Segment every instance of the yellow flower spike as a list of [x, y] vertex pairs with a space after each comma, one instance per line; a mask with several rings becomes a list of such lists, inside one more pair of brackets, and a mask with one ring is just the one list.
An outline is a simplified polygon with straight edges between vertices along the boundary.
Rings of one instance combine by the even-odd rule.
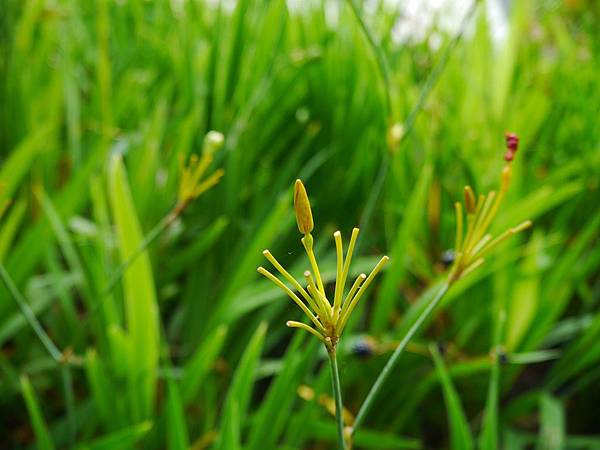
[[301, 180], [297, 179], [295, 182], [294, 193], [294, 206], [298, 228], [301, 234], [308, 235], [314, 229], [314, 225], [310, 203], [306, 190]]
[[487, 232], [498, 211], [508, 189], [512, 172], [511, 164], [518, 149], [518, 137], [511, 133], [506, 133], [507, 152], [504, 157], [506, 163], [501, 173], [500, 192], [491, 191], [487, 196], [480, 195], [476, 205], [474, 191], [468, 186], [464, 188], [465, 208], [467, 216], [467, 230], [463, 237], [463, 212], [460, 203], [455, 203], [456, 221], [456, 233], [455, 260], [448, 279], [451, 283], [471, 273], [484, 263], [484, 256], [494, 248], [509, 237], [531, 226], [531, 221], [527, 221], [507, 230], [495, 238]]
[[203, 176], [213, 161], [215, 152], [223, 146], [224, 138], [221, 133], [214, 131], [209, 131], [204, 139], [202, 153], [200, 158], [195, 154], [191, 154], [187, 166], [182, 156], [180, 156], [179, 163], [181, 172], [178, 193], [178, 204], [184, 207], [189, 203], [217, 184], [224, 174], [222, 169], [217, 170], [204, 179]]
[[258, 267], [258, 272], [262, 274], [284, 291], [312, 322], [314, 326], [295, 321], [288, 321], [287, 326], [294, 328], [300, 328], [312, 334], [323, 342], [330, 355], [335, 355], [335, 349], [348, 318], [372, 281], [388, 260], [387, 256], [382, 257], [368, 277], [364, 274], [359, 275], [344, 298], [345, 287], [349, 272], [352, 258], [359, 232], [358, 228], [353, 228], [347, 251], [344, 258], [343, 240], [339, 230], [334, 233], [334, 238], [337, 258], [335, 288], [332, 301], [328, 299], [315, 255], [313, 250], [314, 240], [311, 234], [314, 226], [309, 200], [305, 189], [301, 181], [297, 180], [295, 184], [294, 195], [294, 204], [298, 228], [304, 235], [301, 240], [309, 260], [312, 271], [306, 270], [304, 274], [306, 288], [287, 271], [267, 249], [262, 252], [265, 257], [278, 271], [298, 294], [293, 291], [282, 281], [263, 267]]

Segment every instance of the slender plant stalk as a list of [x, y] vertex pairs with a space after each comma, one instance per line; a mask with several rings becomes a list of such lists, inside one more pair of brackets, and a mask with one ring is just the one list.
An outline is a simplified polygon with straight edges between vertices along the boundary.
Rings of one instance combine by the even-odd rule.
[[335, 349], [332, 351], [328, 352], [330, 361], [332, 385], [335, 402], [335, 408], [338, 437], [338, 450], [345, 450], [344, 435], [343, 412], [343, 406], [337, 361]]
[[362, 423], [371, 406], [397, 362], [407, 344], [411, 339], [447, 292], [450, 286], [450, 282], [446, 281], [440, 288], [436, 295], [427, 306], [408, 331], [392, 354], [370, 390], [365, 400], [360, 408], [353, 425], [352, 432], [353, 434]]
[[25, 319], [39, 339], [43, 346], [50, 355], [56, 365], [61, 368], [61, 373], [63, 381], [65, 400], [67, 415], [68, 435], [72, 447], [75, 442], [76, 438], [76, 425], [75, 402], [74, 390], [72, 376], [69, 366], [70, 362], [59, 349], [46, 332], [32, 310], [25, 298], [16, 286], [10, 275], [2, 263], [0, 263], [0, 277], [23, 315]]
[[181, 213], [185, 207], [178, 203], [175, 207], [154, 226], [144, 237], [134, 252], [130, 255], [128, 259], [121, 264], [114, 273], [103, 292], [103, 297], [109, 294], [119, 282], [123, 276], [125, 272], [148, 247], [152, 243], [170, 226]]
[[54, 361], [59, 364], [63, 361], [62, 353], [47, 334], [31, 308], [21, 293], [20, 293], [11, 277], [2, 263], [0, 263], [0, 276], [5, 285], [21, 311], [24, 317]]

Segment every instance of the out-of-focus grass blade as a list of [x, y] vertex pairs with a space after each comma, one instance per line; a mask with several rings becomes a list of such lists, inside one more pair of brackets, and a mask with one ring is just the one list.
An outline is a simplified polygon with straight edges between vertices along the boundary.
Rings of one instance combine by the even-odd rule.
[[96, 439], [90, 442], [77, 447], [77, 450], [107, 450], [126, 449], [131, 448], [147, 434], [152, 427], [152, 422], [146, 421], [115, 432]]
[[10, 156], [7, 160], [3, 162], [0, 172], [1, 189], [0, 190], [0, 205], [10, 200], [23, 178], [28, 172], [35, 157], [42, 148], [49, 137], [52, 127], [48, 125], [41, 127], [11, 151]]
[[411, 194], [409, 202], [406, 208], [406, 214], [403, 219], [390, 254], [390, 262], [383, 277], [380, 291], [374, 309], [371, 330], [375, 333], [380, 333], [387, 324], [397, 298], [398, 286], [406, 270], [406, 252], [409, 242], [418, 226], [419, 221], [423, 219], [426, 208], [428, 191], [432, 176], [433, 170], [431, 163], [426, 163], [419, 176], [418, 181]]
[[222, 416], [221, 429], [215, 448], [221, 450], [228, 450], [239, 446], [239, 429], [243, 425], [241, 422], [246, 416], [256, 372], [258, 365], [267, 328], [267, 323], [261, 323], [258, 327], [248, 344], [237, 367], [231, 384], [228, 393]]
[[223, 295], [219, 302], [219, 306], [215, 312], [213, 322], [219, 323], [228, 312], [234, 299], [235, 294], [250, 280], [255, 277], [256, 269], [263, 257], [261, 253], [273, 240], [283, 223], [288, 223], [287, 218], [287, 214], [290, 206], [290, 197], [282, 194], [273, 210], [257, 229], [249, 235], [248, 242], [244, 246], [241, 258], [227, 283], [227, 286]]
[[539, 300], [540, 271], [536, 270], [538, 264], [540, 251], [543, 246], [541, 235], [536, 233], [528, 245], [528, 255], [520, 265], [520, 273], [525, 274], [516, 284], [511, 295], [508, 300], [508, 314], [506, 336], [506, 345], [508, 350], [515, 350], [527, 330], [531, 325], [537, 311]]
[[[483, 422], [482, 429], [479, 436], [479, 448], [482, 450], [498, 450], [498, 438], [499, 428], [498, 424], [499, 420], [498, 414], [500, 385], [500, 365], [499, 356], [495, 355], [491, 367], [487, 397], [483, 417]], [[500, 347], [505, 325], [505, 311], [501, 308], [494, 308], [493, 313], [495, 316], [493, 323], [494, 328], [493, 339], [495, 351], [498, 352]]]
[[[144, 419], [150, 417], [154, 398], [158, 361], [159, 335], [158, 312], [153, 275], [148, 254], [144, 250], [129, 266], [123, 277], [124, 299], [127, 322], [127, 330], [131, 337], [132, 349], [132, 360], [128, 361], [130, 372], [131, 389], [138, 389], [140, 407], [139, 416], [133, 415], [134, 419]], [[143, 239], [142, 232], [135, 211], [122, 158], [118, 155], [114, 155], [111, 160], [109, 170], [109, 188], [111, 209], [115, 222], [121, 261], [125, 262], [136, 252]]]
[[457, 450], [466, 450], [475, 448], [472, 434], [463, 408], [459, 397], [449, 376], [442, 358], [435, 344], [430, 344], [429, 349], [433, 359], [444, 396], [448, 417], [451, 440], [451, 444], [450, 448]]
[[50, 435], [38, 401], [35, 395], [35, 393], [27, 377], [23, 376], [21, 379], [21, 385], [22, 393], [29, 415], [32, 427], [35, 434], [38, 447], [39, 450], [54, 450], [55, 447]]
[[[357, 430], [354, 440], [355, 446], [362, 449], [395, 450], [406, 449], [424, 449], [420, 440], [412, 438], [405, 438], [392, 435], [388, 433], [365, 429]], [[332, 443], [336, 442], [336, 425], [333, 421], [329, 422], [321, 420], [317, 421], [312, 421], [305, 425], [311, 437], [326, 440]]]
[[189, 446], [189, 438], [185, 417], [185, 412], [178, 384], [172, 379], [167, 380], [167, 405], [166, 409], [167, 419], [167, 448], [170, 450], [187, 450]]
[[23, 201], [18, 201], [11, 209], [7, 217], [2, 219], [2, 226], [0, 230], [0, 261], [4, 261], [6, 255], [20, 227], [26, 208], [26, 203]]
[[204, 378], [217, 358], [223, 346], [227, 332], [227, 326], [220, 326], [205, 339], [186, 365], [181, 383], [181, 392], [184, 403], [187, 404], [196, 396]]
[[84, 285], [87, 286], [83, 265], [75, 248], [75, 246], [59, 213], [51, 200], [44, 191], [40, 189], [35, 192], [49, 221], [52, 229], [57, 239], [62, 251], [62, 253], [70, 268], [78, 273]]
[[170, 279], [174, 278], [189, 269], [189, 265], [199, 260], [202, 255], [219, 239], [226, 228], [229, 222], [227, 218], [222, 216], [218, 218], [204, 230], [202, 230], [200, 235], [195, 237], [193, 243], [188, 247], [183, 249], [174, 261], [170, 262], [169, 266], [167, 270], [166, 278]]
[[569, 243], [566, 249], [560, 254], [560, 258], [543, 284], [541, 292], [541, 298], [546, 300], [543, 308], [540, 308], [534, 322], [525, 337], [521, 348], [528, 349], [535, 347], [547, 334], [558, 317], [565, 307], [573, 288], [572, 281], [575, 274], [572, 269], [577, 263], [582, 254], [597, 235], [600, 227], [600, 212], [590, 219], [574, 241]]
[[103, 423], [107, 425], [114, 424], [118, 426], [121, 422], [119, 412], [112, 400], [116, 394], [113, 390], [111, 385], [108, 379], [102, 362], [94, 349], [89, 349], [86, 353], [84, 366], [89, 385], [93, 400], [95, 404], [96, 410]]
[[561, 450], [565, 449], [565, 414], [563, 404], [558, 400], [547, 393], [540, 396], [540, 435], [538, 443], [537, 450]]
[[275, 448], [280, 434], [290, 417], [279, 413], [283, 410], [292, 410], [292, 404], [297, 398], [296, 390], [300, 382], [300, 377], [312, 367], [311, 361], [317, 353], [318, 341], [311, 339], [306, 349], [299, 349], [304, 342], [304, 336], [297, 332], [287, 351], [279, 373], [271, 385], [254, 421], [246, 449], [251, 450], [260, 450], [264, 448]]

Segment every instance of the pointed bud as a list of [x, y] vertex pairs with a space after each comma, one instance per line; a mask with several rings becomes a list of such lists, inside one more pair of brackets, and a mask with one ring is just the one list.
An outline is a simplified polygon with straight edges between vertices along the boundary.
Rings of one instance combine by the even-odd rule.
[[296, 215], [297, 223], [300, 233], [307, 235], [312, 231], [314, 226], [311, 208], [310, 205], [306, 190], [301, 180], [297, 179], [295, 183], [294, 194], [294, 207]]
[[465, 204], [465, 209], [467, 213], [467, 214], [471, 214], [475, 213], [476, 209], [476, 202], [475, 195], [471, 187], [469, 186], [465, 186], [464, 190]]

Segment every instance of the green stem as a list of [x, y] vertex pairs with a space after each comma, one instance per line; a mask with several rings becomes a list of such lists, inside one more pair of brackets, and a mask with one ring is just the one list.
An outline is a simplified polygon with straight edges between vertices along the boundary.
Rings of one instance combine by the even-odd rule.
[[329, 352], [329, 357], [331, 368], [331, 375], [333, 392], [335, 400], [335, 408], [338, 436], [338, 450], [345, 450], [344, 437], [343, 408], [341, 391], [338, 368], [337, 364], [336, 351], [333, 350]]
[[370, 390], [357, 415], [351, 432], [354, 433], [362, 423], [380, 390], [391, 373], [399, 358], [408, 343], [443, 297], [447, 292], [450, 286], [450, 281], [445, 281], [436, 295], [422, 312], [403, 338], [389, 359]]
[[106, 296], [114, 289], [121, 279], [126, 271], [147, 248], [152, 243], [170, 226], [179, 215], [183, 208], [177, 207], [165, 216], [151, 229], [128, 259], [121, 264], [114, 273], [105, 289], [104, 289], [102, 297]]
[[45, 331], [29, 305], [23, 296], [19, 291], [3, 264], [0, 263], [0, 276], [22, 313], [24, 317], [40, 340], [42, 344], [56, 363], [61, 363], [62, 359], [62, 354], [58, 348]]

